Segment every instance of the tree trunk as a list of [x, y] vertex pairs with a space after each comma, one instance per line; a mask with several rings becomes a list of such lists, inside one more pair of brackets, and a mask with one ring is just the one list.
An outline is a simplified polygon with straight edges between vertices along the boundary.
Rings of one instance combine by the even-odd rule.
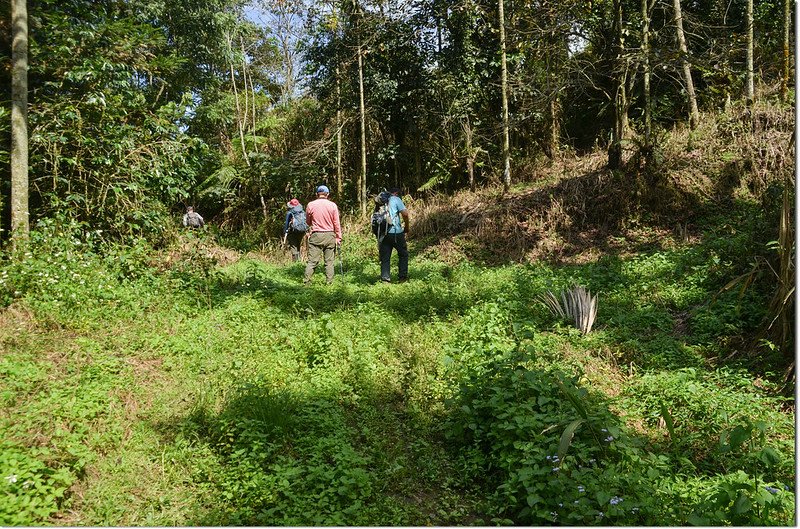
[[791, 26], [791, 4], [790, 0], [784, 0], [784, 15], [783, 48], [783, 71], [781, 87], [781, 100], [784, 104], [787, 99], [790, 68], [790, 50], [789, 50]]
[[642, 19], [643, 23], [642, 34], [643, 78], [644, 118], [644, 134], [645, 150], [649, 152], [651, 145], [652, 122], [651, 109], [651, 94], [650, 79], [651, 75], [650, 58], [650, 46], [649, 42], [650, 32], [650, 13], [648, 0], [642, 0]]
[[11, 121], [11, 221], [12, 239], [16, 241], [28, 238], [30, 229], [29, 220], [28, 135], [27, 123], [28, 87], [27, 71], [28, 67], [28, 20], [26, 0], [11, 0], [12, 34], [12, 61], [11, 84], [12, 98]]
[[362, 215], [366, 214], [367, 163], [366, 158], [366, 123], [364, 94], [363, 71], [363, 61], [360, 36], [359, 34], [358, 49], [359, 96], [359, 102], [360, 120], [361, 128], [360, 132], [361, 154], [361, 170], [359, 179], [358, 200], [359, 208]]
[[546, 82], [546, 92], [549, 98], [548, 107], [549, 118], [547, 139], [544, 146], [545, 154], [552, 159], [558, 157], [560, 149], [561, 108], [560, 97], [561, 89], [564, 85], [564, 65], [568, 60], [568, 51], [569, 45], [567, 36], [559, 23], [558, 14], [555, 8], [550, 8], [547, 13], [546, 24], [550, 29], [547, 33], [547, 41], [548, 47], [545, 58], [547, 71]]
[[414, 127], [415, 133], [413, 136], [414, 148], [414, 168], [415, 178], [418, 186], [422, 181], [422, 160], [421, 145], [419, 139], [419, 130], [415, 123]]
[[691, 69], [688, 57], [688, 49], [684, 32], [682, 12], [680, 0], [673, 0], [674, 7], [677, 38], [683, 67], [690, 110], [690, 127], [693, 131], [699, 123], [699, 112], [693, 83], [691, 73]]
[[501, 57], [501, 86], [503, 133], [503, 161], [504, 165], [503, 176], [503, 188], [506, 193], [510, 190], [511, 182], [510, 153], [509, 127], [507, 66], [506, 55], [506, 41], [504, 15], [504, 0], [499, 0], [498, 8]]
[[235, 76], [232, 38], [229, 34], [227, 37], [228, 42], [229, 62], [229, 70], [234, 96], [236, 111], [236, 122], [240, 138], [242, 155], [247, 165], [249, 165], [249, 160], [247, 156], [244, 133], [244, 128], [242, 120], [242, 115], [238, 91]]
[[[244, 84], [245, 96], [245, 110], [243, 120], [246, 123], [249, 118], [252, 117], [252, 134], [253, 148], [254, 152], [258, 153], [258, 141], [256, 133], [257, 126], [256, 93], [247, 59], [246, 52], [243, 39], [240, 37], [241, 50], [242, 56], [242, 72]], [[252, 101], [251, 105], [248, 107], [248, 103], [248, 99]], [[251, 108], [252, 112], [247, 111]]]
[[626, 79], [627, 75], [627, 67], [624, 58], [623, 14], [621, 0], [614, 0], [613, 6], [614, 12], [614, 33], [616, 37], [615, 54], [615, 69], [614, 113], [615, 119], [612, 131], [612, 140], [608, 150], [608, 166], [612, 169], [621, 168], [623, 159], [622, 146], [628, 130], [628, 118], [627, 114], [628, 104]]
[[557, 92], [552, 94], [549, 106], [550, 121], [549, 148], [549, 155], [551, 159], [555, 159], [558, 156], [560, 140], [560, 118], [559, 120], [560, 108], [559, 101]]
[[470, 191], [474, 192], [476, 188], [474, 174], [474, 164], [476, 156], [472, 143], [473, 132], [468, 114], [462, 122], [462, 128], [464, 132], [466, 157], [465, 158], [466, 167]]
[[754, 20], [753, 13], [753, 0], [747, 0], [747, 11], [746, 15], [747, 21], [747, 33], [746, 70], [746, 92], [745, 96], [747, 108], [751, 108], [754, 102], [754, 72], [753, 49], [753, 24]]
[[262, 207], [262, 213], [265, 220], [268, 220], [268, 210], [266, 202], [263, 194], [262, 192], [259, 196]]
[[336, 128], [337, 126], [336, 137], [337, 148], [336, 161], [337, 187], [337, 197], [342, 197], [343, 195], [342, 153], [342, 126], [341, 93], [341, 85], [340, 68], [337, 64], [336, 73], [337, 110], [336, 113]]

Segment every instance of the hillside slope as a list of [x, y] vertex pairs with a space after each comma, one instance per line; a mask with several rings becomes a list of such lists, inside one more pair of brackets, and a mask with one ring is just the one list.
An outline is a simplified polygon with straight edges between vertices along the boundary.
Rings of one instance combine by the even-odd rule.
[[735, 204], [761, 207], [774, 216], [779, 206], [779, 190], [787, 181], [793, 183], [794, 155], [794, 115], [792, 109], [779, 109], [764, 105], [751, 114], [745, 111], [705, 117], [695, 132], [680, 127], [659, 136], [659, 144], [648, 162], [642, 159], [635, 141], [630, 142], [624, 170], [613, 172], [606, 168], [607, 155], [600, 151], [579, 157], [566, 154], [558, 159], [525, 169], [522, 182], [504, 196], [500, 187], [488, 187], [473, 193], [462, 191], [453, 196], [439, 195], [410, 202], [415, 209], [414, 237], [419, 239], [419, 250], [453, 262], [464, 259], [492, 264], [539, 260], [577, 262], [595, 259], [604, 252], [634, 251], [643, 245], [669, 244], [670, 239], [686, 240], [699, 235], [703, 219]]

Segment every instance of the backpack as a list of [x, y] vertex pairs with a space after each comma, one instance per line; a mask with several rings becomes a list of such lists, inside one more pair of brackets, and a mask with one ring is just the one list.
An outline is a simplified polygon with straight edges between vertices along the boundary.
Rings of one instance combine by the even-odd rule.
[[187, 220], [187, 227], [197, 228], [201, 227], [203, 223], [199, 214], [193, 211], [186, 214]]
[[291, 211], [291, 215], [290, 230], [297, 232], [307, 232], [308, 226], [306, 220], [306, 214], [302, 209], [298, 211]]
[[371, 228], [373, 233], [380, 240], [386, 235], [391, 225], [392, 221], [389, 211], [389, 200], [391, 196], [388, 192], [383, 191], [374, 198], [376, 206], [371, 219]]

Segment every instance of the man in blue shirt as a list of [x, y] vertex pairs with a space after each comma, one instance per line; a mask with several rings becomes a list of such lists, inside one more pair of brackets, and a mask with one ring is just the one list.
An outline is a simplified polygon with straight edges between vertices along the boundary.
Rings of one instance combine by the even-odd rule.
[[391, 283], [390, 266], [391, 255], [393, 248], [398, 252], [398, 279], [400, 283], [408, 280], [408, 261], [409, 255], [405, 235], [409, 233], [409, 214], [402, 200], [399, 196], [400, 188], [393, 188], [388, 190], [391, 195], [388, 203], [390, 223], [386, 236], [379, 243], [379, 255], [381, 266], [381, 282]]

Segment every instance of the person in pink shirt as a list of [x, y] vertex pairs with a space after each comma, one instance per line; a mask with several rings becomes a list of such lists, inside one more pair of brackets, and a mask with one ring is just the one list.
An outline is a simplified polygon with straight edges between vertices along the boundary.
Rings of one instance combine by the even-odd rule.
[[316, 189], [317, 199], [310, 202], [306, 207], [306, 220], [310, 230], [310, 235], [308, 239], [308, 261], [305, 271], [304, 284], [309, 285], [315, 269], [322, 257], [324, 259], [326, 278], [327, 284], [331, 284], [334, 278], [335, 268], [335, 252], [342, 239], [339, 212], [337, 205], [328, 199], [329, 193], [328, 186], [321, 185]]

